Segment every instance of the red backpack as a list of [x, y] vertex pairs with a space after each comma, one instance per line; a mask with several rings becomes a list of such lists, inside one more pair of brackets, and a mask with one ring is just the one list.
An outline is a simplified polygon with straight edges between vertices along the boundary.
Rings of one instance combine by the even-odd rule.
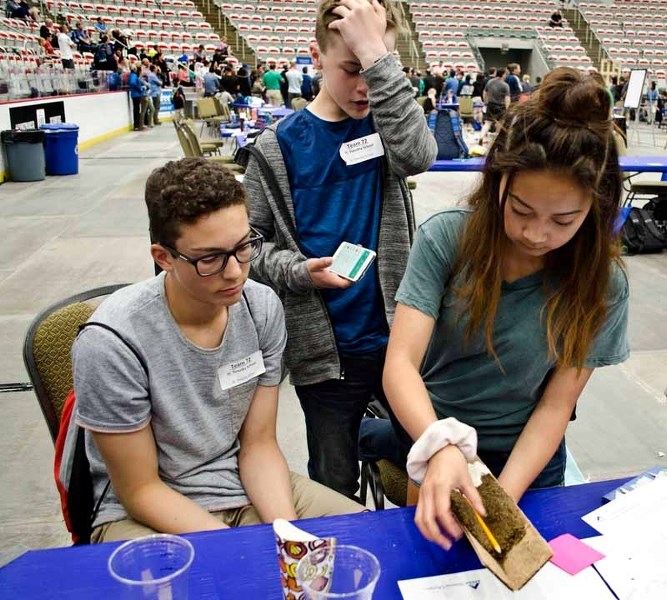
[[[73, 389], [67, 396], [62, 409], [59, 429], [55, 444], [54, 477], [61, 501], [61, 508], [65, 523], [75, 545], [90, 543], [92, 528], [100, 507], [109, 489], [111, 481], [107, 482], [97, 503], [94, 502], [94, 489], [85, 444], [85, 429], [79, 426], [74, 419], [76, 400]], [[79, 332], [88, 326], [98, 326], [110, 332], [125, 344], [134, 354], [146, 372], [148, 372], [145, 362], [137, 350], [115, 330], [106, 324], [92, 321], [86, 323], [79, 328]]]
[[109, 487], [109, 481], [96, 505], [94, 505], [93, 487], [90, 467], [85, 448], [85, 430], [77, 425], [73, 417], [76, 403], [74, 391], [70, 391], [66, 398], [61, 415], [60, 425], [55, 445], [54, 476], [61, 502], [61, 508], [65, 523], [75, 545], [90, 543], [93, 523]]

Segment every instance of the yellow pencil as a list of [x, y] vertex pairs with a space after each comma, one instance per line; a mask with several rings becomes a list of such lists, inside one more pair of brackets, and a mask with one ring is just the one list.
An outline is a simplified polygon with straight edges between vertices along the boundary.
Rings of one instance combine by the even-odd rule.
[[464, 497], [472, 509], [476, 517], [479, 524], [487, 538], [496, 552], [500, 554], [501, 552], [501, 548], [495, 537], [490, 530], [481, 516], [474, 507], [468, 498], [464, 494], [463, 498]]

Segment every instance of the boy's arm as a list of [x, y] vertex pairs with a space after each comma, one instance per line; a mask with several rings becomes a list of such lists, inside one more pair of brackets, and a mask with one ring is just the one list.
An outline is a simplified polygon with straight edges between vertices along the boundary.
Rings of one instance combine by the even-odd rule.
[[120, 501], [130, 516], [135, 520], [159, 532], [176, 534], [224, 528], [226, 526], [197, 504], [169, 487], [159, 478], [157, 453], [151, 427], [147, 425], [138, 431], [127, 433], [107, 433], [92, 431], [92, 437], [103, 459], [111, 479], [114, 491]]
[[292, 496], [289, 472], [285, 459], [277, 444], [276, 435], [276, 428], [278, 397], [278, 386], [265, 386], [259, 385], [256, 389], [250, 408], [239, 435], [240, 444], [239, 463], [240, 478], [246, 493], [263, 522], [271, 522], [278, 517], [293, 521], [297, 517]]
[[388, 54], [362, 73], [369, 86], [369, 99], [371, 112], [383, 141], [385, 151], [390, 168], [397, 176], [404, 177], [426, 171], [433, 163], [437, 154], [437, 145], [433, 135], [428, 128], [423, 109], [415, 100], [411, 84], [398, 67], [392, 55]]
[[314, 287], [308, 273], [305, 256], [299, 252], [289, 249], [279, 249], [276, 245], [276, 225], [269, 201], [260, 175], [261, 171], [257, 162], [254, 157], [250, 156], [244, 179], [244, 184], [249, 202], [251, 225], [264, 236], [264, 241], [260, 256], [251, 263], [252, 277], [269, 284], [276, 290], [307, 293]]

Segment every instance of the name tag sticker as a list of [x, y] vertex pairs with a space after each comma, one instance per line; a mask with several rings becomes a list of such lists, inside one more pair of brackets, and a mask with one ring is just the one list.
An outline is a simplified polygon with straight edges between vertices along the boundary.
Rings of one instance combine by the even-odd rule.
[[343, 143], [339, 150], [340, 156], [347, 166], [351, 166], [375, 158], [385, 155], [384, 148], [380, 137], [378, 133], [373, 134], [348, 142]]
[[219, 368], [217, 372], [219, 380], [222, 390], [226, 390], [246, 382], [262, 374], [266, 371], [261, 350], [259, 350], [244, 358], [226, 364]]

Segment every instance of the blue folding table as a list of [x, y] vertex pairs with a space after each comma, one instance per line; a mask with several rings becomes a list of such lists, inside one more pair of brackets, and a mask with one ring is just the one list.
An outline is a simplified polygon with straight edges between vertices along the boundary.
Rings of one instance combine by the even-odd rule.
[[[342, 543], [358, 545], [374, 553], [380, 561], [382, 572], [374, 597], [380, 600], [402, 600], [396, 581], [480, 568], [480, 563], [466, 540], [459, 541], [449, 553], [425, 540], [414, 525], [414, 508], [402, 508], [344, 516], [305, 520], [296, 525], [318, 536], [334, 536]], [[282, 600], [276, 550], [271, 525], [259, 525], [250, 527], [192, 534], [185, 536], [193, 543], [196, 555], [190, 573], [190, 600], [221, 600], [238, 597], [244, 600]], [[29, 551], [0, 570], [0, 598], [20, 598], [24, 600], [59, 598], [70, 600], [119, 598], [122, 590], [107, 572], [107, 560], [118, 543]], [[566, 532], [581, 538], [596, 535], [595, 531], [581, 520], [581, 516], [600, 506], [603, 495], [619, 486], [627, 480], [616, 480], [528, 492], [519, 504], [547, 541]]]

